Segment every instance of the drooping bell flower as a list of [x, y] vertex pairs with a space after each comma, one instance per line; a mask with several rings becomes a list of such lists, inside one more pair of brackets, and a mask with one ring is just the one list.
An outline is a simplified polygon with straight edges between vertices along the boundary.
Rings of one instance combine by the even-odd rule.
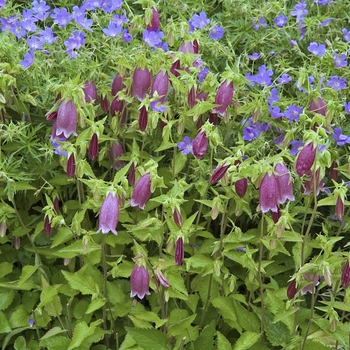
[[134, 72], [133, 76], [132, 85], [132, 96], [138, 98], [141, 102], [145, 97], [147, 92], [151, 85], [151, 75], [150, 71], [146, 68], [145, 69], [137, 68]]
[[56, 126], [56, 135], [64, 134], [62, 135], [67, 138], [71, 135], [77, 136], [76, 130], [77, 118], [77, 113], [76, 106], [70, 98], [69, 100], [63, 100], [59, 108], [57, 113]]
[[336, 201], [335, 212], [338, 219], [341, 220], [344, 214], [344, 202], [340, 195], [338, 196]]
[[117, 113], [122, 113], [122, 112], [124, 108], [124, 101], [117, 99], [119, 98], [114, 98], [110, 106], [110, 112], [111, 116], [113, 116]]
[[343, 288], [345, 289], [349, 286], [350, 282], [350, 265], [349, 260], [346, 260], [346, 262], [343, 268], [341, 278], [341, 283]]
[[113, 234], [117, 235], [116, 227], [118, 223], [119, 217], [119, 202], [118, 198], [115, 194], [110, 192], [104, 200], [101, 207], [99, 217], [99, 229], [96, 233], [102, 232], [104, 235], [111, 231]]
[[219, 86], [218, 91], [217, 91], [214, 103], [215, 104], [219, 105], [213, 109], [213, 113], [218, 113], [222, 116], [224, 116], [224, 114], [227, 108], [231, 102], [233, 97], [234, 90], [233, 83], [226, 80]]
[[140, 131], [142, 131], [142, 132], [146, 130], [148, 122], [148, 112], [146, 106], [144, 106], [146, 105], [142, 106], [140, 112], [138, 122]]
[[47, 237], [48, 236], [51, 234], [52, 228], [50, 221], [48, 216], [46, 214], [44, 221], [44, 231]]
[[299, 177], [301, 177], [309, 172], [315, 160], [316, 154], [316, 147], [315, 147], [313, 142], [310, 142], [302, 148], [297, 157], [295, 164], [295, 170], [297, 173]]
[[193, 51], [195, 51], [194, 47], [193, 42], [189, 41], [183, 41], [180, 45], [178, 51], [183, 53], [185, 54], [189, 53], [192, 54], [196, 53]]
[[180, 237], [176, 240], [175, 253], [175, 257], [174, 255], [175, 261], [175, 262], [178, 266], [182, 264], [184, 257], [184, 244], [183, 239], [184, 238]]
[[332, 180], [337, 181], [339, 173], [336, 169], [338, 166], [337, 162], [333, 161], [331, 165], [330, 171], [329, 175]]
[[301, 294], [303, 295], [308, 293], [312, 294], [315, 293], [315, 288], [319, 283], [319, 278], [318, 274], [314, 273], [310, 273], [308, 272], [303, 275], [303, 280], [311, 282], [301, 289]]
[[[56, 120], [57, 116], [57, 111], [52, 111], [54, 112], [49, 113], [46, 118], [48, 120]], [[55, 101], [55, 103], [59, 100], [61, 99], [61, 95], [60, 93], [56, 96]]]
[[170, 286], [168, 281], [164, 275], [161, 270], [157, 269], [155, 269], [154, 272], [155, 279], [158, 286], [158, 288], [160, 284], [164, 286], [165, 288], [169, 288], [169, 286]]
[[137, 295], [140, 299], [143, 299], [145, 295], [150, 295], [149, 288], [149, 274], [147, 269], [142, 265], [141, 266], [135, 265], [132, 271], [130, 279], [131, 289], [131, 291], [130, 296], [133, 297]]
[[292, 201], [296, 200], [293, 194], [293, 186], [291, 181], [291, 177], [287, 167], [282, 163], [277, 163], [274, 169], [277, 174], [276, 178], [278, 189], [278, 203], [280, 204], [284, 204], [284, 202], [288, 199]]
[[73, 177], [75, 173], [76, 166], [74, 153], [72, 153], [69, 157], [67, 163], [67, 174], [68, 178], [73, 178]]
[[163, 70], [160, 70], [154, 79], [152, 85], [151, 92], [151, 96], [153, 97], [156, 91], [159, 97], [155, 102], [157, 104], [161, 104], [162, 106], [165, 102], [166, 96], [168, 91], [169, 83], [169, 78], [167, 72]]
[[146, 173], [139, 179], [135, 186], [132, 194], [131, 201], [130, 203], [132, 207], [139, 206], [139, 208], [143, 210], [145, 207], [146, 203], [150, 197], [151, 195], [151, 182], [150, 173]]
[[211, 176], [210, 180], [210, 184], [212, 185], [215, 184], [223, 177], [230, 166], [229, 164], [225, 165], [218, 166], [214, 171]]
[[273, 212], [277, 212], [278, 210], [277, 204], [278, 202], [279, 193], [278, 188], [277, 181], [274, 175], [266, 173], [261, 182], [259, 190], [259, 198], [261, 211], [264, 213], [268, 212], [270, 210]]
[[314, 112], [319, 114], [323, 116], [326, 116], [327, 111], [327, 107], [325, 103], [321, 97], [316, 98], [318, 99], [314, 99], [311, 101], [309, 109]]
[[92, 101], [94, 101], [95, 106], [96, 105], [97, 99], [97, 91], [95, 83], [91, 81], [86, 81], [84, 87], [83, 86], [83, 90], [85, 97], [85, 101], [88, 103]]
[[295, 295], [297, 292], [296, 280], [294, 278], [289, 285], [287, 289], [287, 296], [289, 300], [293, 299]]
[[[314, 181], [315, 177], [314, 176], [314, 172], [310, 171], [305, 174], [310, 178], [304, 182], [304, 183], [305, 189], [304, 187], [303, 194], [305, 195], [310, 194], [314, 189]], [[322, 190], [323, 188], [324, 182], [324, 178], [320, 179], [320, 169], [319, 167], [316, 171], [316, 195], [318, 195], [321, 188]]]
[[179, 227], [181, 227], [183, 222], [183, 217], [182, 219], [181, 211], [176, 207], [173, 211], [173, 217], [175, 224]]
[[113, 97], [117, 95], [118, 92], [122, 90], [125, 86], [123, 83], [123, 80], [121, 76], [117, 73], [112, 82], [112, 95]]
[[14, 237], [13, 240], [13, 244], [16, 250], [20, 249], [21, 245], [21, 241], [20, 237]]
[[234, 185], [235, 186], [235, 190], [237, 194], [240, 198], [243, 198], [245, 195], [247, 190], [248, 184], [248, 180], [247, 178], [243, 178], [238, 180], [237, 180]]
[[194, 139], [192, 143], [192, 147], [194, 156], [197, 158], [201, 159], [205, 155], [208, 145], [208, 140], [205, 131], [200, 131]]
[[115, 168], [117, 170], [121, 169], [124, 165], [125, 167], [125, 162], [123, 161], [119, 161], [117, 160], [124, 152], [123, 148], [121, 144], [122, 143], [117, 142], [112, 144], [109, 151], [109, 157], [111, 165], [111, 167]]
[[159, 30], [160, 22], [159, 14], [156, 8], [154, 7], [152, 7], [152, 17], [150, 23], [146, 25], [148, 26], [145, 28], [149, 31], [157, 31]]
[[98, 153], [98, 137], [96, 133], [94, 133], [90, 141], [89, 148], [89, 155], [90, 159], [94, 160], [96, 157]]

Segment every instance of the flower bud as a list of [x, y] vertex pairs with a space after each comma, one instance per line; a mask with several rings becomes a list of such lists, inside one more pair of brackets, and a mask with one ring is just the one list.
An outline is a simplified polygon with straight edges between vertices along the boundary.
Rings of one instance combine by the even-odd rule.
[[74, 153], [72, 153], [68, 159], [67, 164], [67, 174], [68, 178], [73, 178], [73, 177], [75, 173], [76, 166]]
[[148, 89], [150, 88], [151, 84], [151, 75], [150, 71], [146, 68], [145, 69], [137, 68], [134, 72], [133, 76], [132, 87], [132, 96], [138, 98], [141, 102], [145, 97]]
[[53, 201], [54, 209], [56, 213], [56, 215], [59, 211], [59, 201], [57, 197], [55, 197]]
[[327, 284], [327, 285], [331, 287], [332, 285], [332, 275], [330, 271], [328, 263], [324, 263], [323, 270], [323, 275], [324, 279]]
[[148, 122], [148, 112], [146, 108], [146, 106], [142, 106], [140, 112], [138, 122], [140, 131], [142, 131], [142, 132], [146, 130]]
[[130, 296], [133, 297], [137, 295], [140, 299], [143, 299], [145, 295], [150, 295], [149, 288], [149, 275], [147, 269], [143, 266], [139, 266], [135, 265], [132, 271], [130, 279], [131, 289], [131, 291]]
[[215, 104], [219, 105], [213, 109], [214, 114], [215, 113], [219, 113], [222, 117], [223, 116], [227, 108], [231, 102], [233, 97], [234, 90], [233, 83], [226, 80], [219, 86], [218, 91], [217, 91], [214, 103]]
[[204, 131], [200, 131], [194, 139], [192, 145], [194, 157], [201, 159], [205, 155], [207, 148], [208, 144], [208, 140], [206, 136], [206, 132]]
[[64, 258], [64, 262], [63, 260], [64, 266], [68, 266], [71, 261], [71, 258]]
[[247, 190], [248, 182], [247, 178], [244, 178], [237, 180], [234, 185], [235, 186], [235, 190], [237, 194], [240, 198], [243, 198], [245, 195]]
[[115, 194], [110, 192], [104, 200], [101, 207], [99, 217], [99, 229], [96, 233], [101, 232], [104, 234], [108, 233], [110, 230], [113, 234], [117, 235], [116, 227], [118, 223], [119, 217], [119, 203], [118, 198]]
[[135, 182], [135, 165], [136, 164], [132, 163], [129, 170], [128, 178], [129, 186], [134, 186]]
[[108, 113], [109, 109], [109, 102], [107, 96], [101, 96], [100, 102], [101, 108], [104, 113]]
[[111, 165], [111, 167], [116, 169], [117, 170], [121, 169], [124, 165], [125, 167], [125, 162], [123, 161], [119, 161], [117, 160], [124, 152], [122, 145], [118, 142], [119, 143], [113, 143], [110, 148], [109, 153], [109, 157]]
[[180, 76], [180, 72], [179, 72], [181, 69], [180, 64], [180, 60], [176, 60], [172, 65], [170, 69], [170, 73], [172, 73], [175, 77], [179, 77]]
[[[58, 112], [56, 111], [52, 111], [54, 112], [49, 113], [46, 117], [47, 120], [56, 120]], [[61, 95], [60, 93], [56, 96], [55, 101], [56, 102], [61, 99]]]
[[225, 174], [230, 165], [222, 165], [218, 167], [217, 167], [212, 174], [210, 180], [210, 184], [212, 185], [217, 183]]
[[297, 173], [299, 177], [301, 177], [309, 172], [315, 160], [316, 154], [316, 149], [312, 141], [306, 145], [303, 148], [299, 153], [296, 160], [295, 165], [295, 170]]
[[327, 111], [327, 107], [325, 103], [321, 97], [316, 98], [318, 99], [313, 99], [310, 104], [310, 108], [309, 106], [310, 111], [312, 111], [321, 115], [326, 116]]
[[146, 173], [139, 179], [135, 186], [132, 194], [131, 201], [130, 203], [132, 207], [139, 206], [140, 209], [144, 209], [147, 202], [151, 195], [151, 182], [150, 173]]
[[21, 241], [20, 237], [14, 237], [13, 239], [13, 243], [16, 250], [17, 250], [19, 249], [21, 245]]
[[152, 7], [152, 17], [150, 23], [146, 25], [148, 26], [145, 28], [149, 31], [157, 31], [159, 30], [160, 22], [159, 14], [155, 7]]
[[60, 135], [63, 134], [67, 139], [71, 135], [77, 136], [76, 130], [77, 120], [77, 111], [75, 106], [72, 100], [63, 100], [57, 112], [56, 135]]
[[98, 153], [98, 137], [96, 133], [94, 133], [90, 141], [89, 148], [89, 154], [91, 160], [95, 159]]
[[193, 108], [196, 104], [196, 93], [195, 88], [193, 85], [188, 93], [187, 99], [188, 105], [189, 108]]
[[184, 257], [184, 244], [183, 239], [184, 238], [180, 237], [176, 240], [175, 253], [175, 262], [178, 266], [182, 264]]
[[293, 299], [295, 295], [297, 292], [296, 280], [294, 278], [289, 285], [287, 289], [287, 296], [289, 300]]
[[269, 175], [270, 174], [266, 173], [263, 178], [260, 185], [259, 192], [259, 198], [261, 211], [264, 213], [268, 212], [270, 209], [273, 213], [278, 211], [277, 202], [278, 204], [278, 195], [279, 197], [277, 182], [275, 177], [273, 174]]
[[181, 227], [183, 222], [182, 216], [180, 210], [176, 207], [173, 212], [173, 217], [175, 224], [179, 227]]
[[277, 223], [281, 215], [280, 209], [278, 206], [277, 211], [278, 212], [272, 212], [272, 218], [275, 224]]
[[182, 52], [182, 53], [186, 54], [188, 53], [193, 54], [195, 53], [195, 49], [194, 44], [190, 41], [183, 41], [180, 45], [178, 52]]
[[350, 280], [350, 265], [349, 260], [346, 260], [345, 264], [342, 271], [341, 280], [342, 287], [345, 289], [349, 286]]
[[93, 82], [86, 81], [84, 86], [83, 90], [85, 97], [85, 101], [88, 103], [92, 101], [93, 101], [96, 106], [97, 98], [97, 91], [95, 83]]
[[170, 286], [168, 281], [164, 275], [161, 270], [157, 269], [155, 269], [154, 272], [155, 279], [158, 286], [161, 284], [162, 285], [166, 288], [170, 288], [168, 287]]
[[151, 91], [151, 96], [153, 97], [156, 91], [159, 97], [155, 102], [157, 104], [164, 104], [168, 90], [169, 79], [168, 76], [167, 72], [163, 70], [161, 70], [156, 76], [153, 81]]
[[50, 221], [48, 216], [46, 214], [44, 222], [44, 231], [47, 237], [48, 236], [51, 234], [52, 228]]
[[209, 119], [210, 123], [214, 124], [212, 125], [217, 125], [219, 124], [219, 120], [218, 115], [217, 113], [210, 113], [209, 115]]
[[333, 161], [330, 169], [330, 173], [329, 175], [332, 180], [337, 181], [339, 172], [336, 169], [338, 166], [337, 162]]
[[286, 166], [282, 163], [277, 163], [274, 170], [279, 175], [276, 178], [278, 189], [278, 203], [280, 204], [284, 204], [284, 202], [288, 199], [292, 201], [296, 200], [293, 194], [293, 188], [290, 174]]
[[[314, 189], [314, 174], [311, 170], [306, 174], [309, 178], [309, 180], [306, 180], [304, 184], [305, 188], [303, 192], [304, 195], [310, 194]], [[321, 188], [323, 188], [324, 180], [325, 179], [321, 179], [320, 181], [320, 169], [319, 167], [316, 171], [316, 194], [318, 195]]]
[[7, 228], [6, 222], [4, 221], [0, 223], [0, 238], [3, 238], [5, 236]]
[[335, 212], [338, 219], [341, 220], [344, 214], [344, 203], [343, 199], [339, 196], [338, 195], [336, 202]]
[[123, 83], [123, 80], [121, 76], [117, 73], [112, 82], [112, 95], [113, 97], [117, 95], [118, 92], [122, 90], [125, 86]]

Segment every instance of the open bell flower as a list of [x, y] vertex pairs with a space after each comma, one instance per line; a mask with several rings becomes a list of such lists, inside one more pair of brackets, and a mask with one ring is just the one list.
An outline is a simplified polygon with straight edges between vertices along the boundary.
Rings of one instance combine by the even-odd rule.
[[208, 140], [205, 131], [200, 131], [194, 139], [192, 143], [192, 147], [194, 156], [197, 158], [201, 159], [205, 155], [208, 145]]
[[266, 173], [262, 180], [260, 185], [259, 192], [260, 207], [262, 212], [265, 213], [269, 211], [270, 209], [273, 213], [278, 211], [277, 203], [278, 203], [279, 194], [277, 182], [275, 175]]
[[63, 134], [67, 139], [71, 135], [77, 136], [76, 130], [77, 118], [77, 113], [76, 106], [70, 98], [69, 100], [63, 100], [59, 108], [57, 113], [56, 126], [56, 135]]
[[282, 204], [288, 199], [292, 201], [296, 200], [293, 194], [293, 186], [291, 181], [291, 177], [287, 167], [282, 163], [277, 163], [274, 169], [277, 174], [276, 178], [278, 189], [278, 204]]
[[93, 101], [96, 106], [97, 98], [97, 91], [95, 83], [91, 81], [86, 81], [84, 87], [83, 86], [83, 90], [85, 97], [85, 101], [88, 103]]
[[140, 299], [143, 299], [145, 295], [150, 295], [149, 288], [149, 284], [150, 280], [149, 278], [149, 274], [147, 270], [144, 266], [140, 265], [142, 266], [135, 265], [132, 271], [130, 279], [131, 287], [131, 291], [130, 296], [133, 297], [137, 295]]
[[150, 173], [146, 173], [139, 179], [134, 188], [131, 199], [131, 205], [132, 207], [139, 206], [139, 208], [143, 210], [145, 207], [146, 203], [150, 197], [151, 195], [151, 182]]
[[295, 164], [295, 169], [299, 177], [301, 177], [309, 172], [315, 160], [316, 154], [316, 147], [315, 147], [313, 142], [310, 142], [302, 148], [297, 157]]
[[99, 229], [96, 233], [102, 232], [104, 235], [111, 231], [113, 234], [117, 235], [116, 227], [118, 223], [119, 217], [119, 202], [118, 198], [115, 194], [110, 192], [104, 200], [101, 207], [99, 217]]

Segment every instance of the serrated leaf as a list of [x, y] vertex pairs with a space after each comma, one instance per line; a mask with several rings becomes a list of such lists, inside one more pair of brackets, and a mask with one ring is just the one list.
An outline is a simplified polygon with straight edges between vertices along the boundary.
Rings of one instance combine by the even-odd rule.
[[[71, 259], [79, 255], [84, 255], [88, 254], [83, 250], [83, 241], [81, 240], [77, 240], [72, 244], [61, 249], [53, 253], [55, 256], [63, 258], [71, 258]], [[91, 241], [90, 240], [88, 249], [88, 253], [90, 253], [97, 250], [101, 251], [101, 246]]]
[[40, 341], [39, 345], [41, 346], [39, 347], [45, 348], [49, 350], [57, 350], [68, 349], [68, 347], [70, 343], [70, 339], [64, 336], [55, 336], [41, 340]]
[[24, 266], [22, 270], [22, 273], [19, 279], [18, 284], [20, 286], [32, 276], [36, 271], [38, 267], [39, 266], [35, 266], [27, 265], [28, 266]]
[[[10, 332], [10, 333], [6, 335], [5, 339], [3, 341], [2, 346], [2, 350], [5, 350], [7, 346], [7, 345], [10, 341], [13, 336], [21, 333], [28, 329], [30, 329], [29, 325], [28, 327], [23, 327], [17, 328]], [[51, 350], [50, 348], [49, 350]]]
[[68, 282], [71, 288], [79, 291], [83, 294], [86, 295], [88, 294], [93, 295], [99, 292], [96, 287], [96, 285], [92, 277], [90, 276], [81, 277], [78, 273], [71, 273], [62, 270], [62, 272], [64, 276]]
[[58, 289], [60, 288], [61, 284], [58, 285], [48, 286], [44, 289], [43, 290], [40, 296], [40, 303], [38, 306], [38, 308], [42, 308], [43, 307], [49, 303], [53, 301], [54, 297], [56, 297], [58, 293]]
[[181, 153], [177, 153], [174, 160], [173, 165], [174, 163], [174, 175], [176, 176], [184, 167], [187, 161], [187, 157], [185, 156]]
[[2, 262], [1, 264], [0, 262], [0, 278], [1, 278], [7, 275], [12, 272], [13, 266], [11, 263], [6, 262]]
[[170, 324], [168, 327], [168, 333], [173, 336], [176, 336], [182, 334], [184, 330], [189, 329], [191, 326], [197, 314], [195, 314], [183, 319], [179, 322], [174, 324]]
[[132, 315], [128, 315], [128, 316], [132, 321], [135, 327], [142, 329], [151, 329], [153, 328], [151, 323], [147, 321], [139, 319], [139, 318]]
[[230, 342], [229, 342], [223, 334], [218, 331], [217, 332], [217, 349], [220, 350], [232, 350]]
[[28, 322], [30, 315], [26, 310], [25, 310], [23, 305], [21, 305], [15, 309], [11, 314], [9, 321], [11, 328], [15, 328], [24, 327], [29, 325]]
[[143, 312], [136, 312], [131, 315], [141, 320], [143, 320], [149, 322], [155, 323], [155, 327], [158, 328], [162, 326], [166, 321], [159, 318], [157, 314], [153, 312], [141, 311]]
[[86, 311], [87, 314], [89, 314], [99, 309], [105, 305], [106, 301], [105, 299], [97, 298], [93, 300], [92, 301], [89, 306], [87, 310]]
[[57, 233], [55, 236], [51, 245], [51, 248], [53, 248], [59, 245], [68, 241], [73, 237], [73, 233], [72, 232], [69, 228], [63, 226], [59, 228]]
[[201, 349], [210, 350], [214, 350], [215, 348], [214, 340], [216, 331], [215, 326], [215, 320], [212, 320], [209, 325], [205, 326], [201, 332], [198, 338], [195, 342], [194, 345], [194, 349], [197, 350], [203, 350]]
[[5, 315], [1, 310], [0, 313], [0, 334], [3, 333], [7, 333], [11, 331], [11, 328], [9, 323]]
[[54, 327], [45, 333], [44, 336], [41, 337], [41, 340], [43, 340], [54, 336], [58, 334], [66, 332], [66, 330], [56, 326], [57, 327]]
[[244, 350], [248, 349], [258, 341], [261, 335], [260, 333], [251, 332], [249, 331], [245, 331], [237, 341], [234, 347], [234, 350]]
[[239, 323], [242, 328], [247, 331], [251, 331], [253, 332], [259, 329], [260, 327], [260, 322], [256, 314], [252, 312], [247, 310], [247, 309], [240, 305], [240, 303], [234, 300], [233, 303], [234, 310], [237, 316], [238, 315], [239, 315], [238, 320]]
[[68, 348], [68, 350], [70, 350], [79, 347], [84, 341], [84, 339], [93, 334], [95, 330], [95, 327], [89, 327], [84, 321], [80, 322], [74, 327], [73, 336]]
[[21, 350], [26, 349], [26, 341], [24, 337], [23, 336], [19, 336], [15, 341], [14, 344], [14, 348], [17, 350]]
[[168, 339], [166, 335], [162, 332], [158, 330], [152, 329], [140, 329], [125, 327], [127, 332], [130, 334], [137, 344], [146, 350], [168, 350], [170, 349], [168, 345]]
[[240, 332], [241, 331], [241, 327], [239, 325], [237, 321], [237, 317], [234, 311], [233, 304], [231, 300], [227, 297], [217, 297], [210, 300], [213, 306], [219, 309], [219, 313], [223, 316], [223, 318], [232, 328], [236, 329]]
[[0, 310], [5, 310], [12, 302], [15, 294], [13, 290], [10, 290], [6, 291], [1, 291], [0, 294]]
[[286, 346], [290, 341], [290, 334], [287, 326], [281, 322], [278, 322], [274, 323], [272, 314], [265, 312], [264, 315], [264, 321], [265, 331], [268, 339], [273, 346]]
[[124, 179], [126, 178], [126, 174], [127, 174], [132, 163], [130, 162], [119, 170], [117, 172], [114, 177], [113, 183], [117, 185], [118, 184]]

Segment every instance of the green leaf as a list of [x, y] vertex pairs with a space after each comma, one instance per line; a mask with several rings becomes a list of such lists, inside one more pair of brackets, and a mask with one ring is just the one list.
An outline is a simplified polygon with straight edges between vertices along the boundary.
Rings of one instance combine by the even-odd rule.
[[219, 309], [219, 313], [223, 316], [223, 318], [232, 328], [237, 329], [240, 333], [241, 329], [241, 328], [238, 323], [236, 314], [235, 314], [233, 305], [232, 300], [228, 297], [216, 297], [211, 300], [212, 305], [215, 307]]
[[94, 295], [99, 293], [99, 290], [98, 290], [93, 278], [90, 276], [81, 277], [78, 273], [70, 273], [66, 271], [62, 270], [62, 272], [64, 276], [68, 282], [71, 288], [80, 291], [82, 294], [87, 295], [87, 294]]
[[89, 327], [84, 321], [77, 323], [75, 327], [74, 326], [73, 336], [68, 348], [68, 350], [70, 350], [79, 347], [84, 341], [84, 339], [93, 334], [95, 330], [95, 327]]
[[2, 262], [1, 264], [0, 262], [0, 278], [1, 278], [7, 275], [12, 272], [13, 266], [11, 263], [6, 262]]
[[136, 343], [146, 350], [169, 350], [170, 348], [168, 345], [168, 339], [166, 335], [162, 332], [158, 330], [152, 329], [140, 329], [125, 327], [127, 332], [132, 336]]
[[217, 349], [220, 350], [232, 350], [232, 348], [230, 343], [223, 334], [218, 331], [217, 332]]
[[72, 232], [69, 228], [63, 226], [59, 228], [58, 231], [53, 240], [53, 243], [51, 244], [51, 248], [53, 248], [59, 245], [68, 241], [73, 237], [73, 233]]
[[53, 301], [54, 297], [56, 297], [58, 293], [58, 290], [61, 286], [61, 284], [56, 284], [58, 285], [48, 286], [42, 291], [42, 292], [40, 296], [40, 303], [38, 306], [38, 308], [42, 308], [43, 307], [49, 303]]
[[242, 328], [247, 331], [251, 331], [253, 332], [259, 329], [260, 327], [260, 322], [256, 314], [250, 311], [249, 311], [241, 305], [238, 301], [234, 300], [233, 303], [233, 307], [236, 314], [237, 315], [239, 315], [238, 320], [239, 323]]
[[9, 323], [5, 315], [1, 310], [0, 313], [0, 334], [3, 333], [7, 333], [11, 331], [11, 328]]
[[13, 182], [13, 186], [16, 192], [17, 191], [32, 190], [36, 190], [36, 188], [31, 185], [30, 184], [26, 182], [19, 181], [14, 183]]
[[48, 350], [57, 350], [68, 349], [70, 343], [70, 339], [64, 336], [55, 336], [40, 340], [40, 344], [39, 342], [40, 347], [44, 348]]
[[157, 314], [153, 312], [141, 311], [143, 312], [136, 312], [131, 315], [141, 320], [143, 320], [149, 322], [155, 323], [155, 327], [158, 328], [162, 326], [166, 321], [159, 318]]
[[197, 350], [203, 350], [201, 349], [209, 350], [213, 350], [215, 349], [214, 340], [216, 332], [215, 325], [215, 320], [212, 320], [209, 325], [205, 326], [203, 330], [201, 332], [198, 338], [195, 342], [194, 345], [194, 349]]
[[58, 334], [66, 332], [66, 330], [56, 326], [56, 327], [51, 328], [51, 329], [44, 334], [45, 335], [41, 337], [41, 340], [43, 340], [54, 336]]
[[168, 334], [174, 336], [181, 335], [184, 331], [185, 330], [190, 328], [197, 314], [193, 314], [193, 315], [183, 319], [179, 322], [168, 326]]
[[1, 291], [0, 294], [0, 310], [4, 310], [12, 303], [15, 293], [13, 290], [10, 290], [6, 291]]
[[234, 347], [234, 350], [244, 350], [248, 349], [258, 341], [261, 335], [260, 333], [251, 332], [249, 331], [245, 331], [237, 341]]
[[28, 325], [28, 322], [30, 315], [25, 309], [23, 305], [21, 305], [15, 309], [12, 313], [10, 317], [9, 322], [12, 328], [24, 327]]
[[180, 152], [176, 154], [173, 164], [174, 164], [174, 175], [176, 176], [184, 167], [187, 161], [187, 157], [185, 156]]
[[26, 341], [24, 337], [23, 336], [19, 336], [15, 341], [14, 344], [14, 348], [17, 350], [22, 350], [26, 349]]
[[23, 267], [21, 276], [20, 277], [18, 282], [18, 286], [20, 286], [32, 276], [36, 271], [38, 267], [38, 266], [35, 265], [35, 266], [28, 265]]
[[[2, 348], [0, 349], [5, 350], [7, 346], [7, 345], [13, 336], [21, 333], [28, 329], [32, 328], [28, 326], [26, 327], [17, 328], [12, 331], [8, 334], [6, 336], [4, 340], [3, 339]], [[50, 348], [49, 350], [51, 350]]]
[[281, 322], [273, 322], [273, 316], [271, 313], [265, 312], [264, 317], [264, 321], [265, 331], [268, 339], [273, 346], [281, 346], [285, 347], [290, 341], [290, 334], [287, 326]]
[[87, 310], [86, 311], [87, 314], [89, 314], [99, 309], [105, 305], [106, 301], [106, 300], [101, 298], [97, 298], [93, 300], [92, 301], [89, 306]]

